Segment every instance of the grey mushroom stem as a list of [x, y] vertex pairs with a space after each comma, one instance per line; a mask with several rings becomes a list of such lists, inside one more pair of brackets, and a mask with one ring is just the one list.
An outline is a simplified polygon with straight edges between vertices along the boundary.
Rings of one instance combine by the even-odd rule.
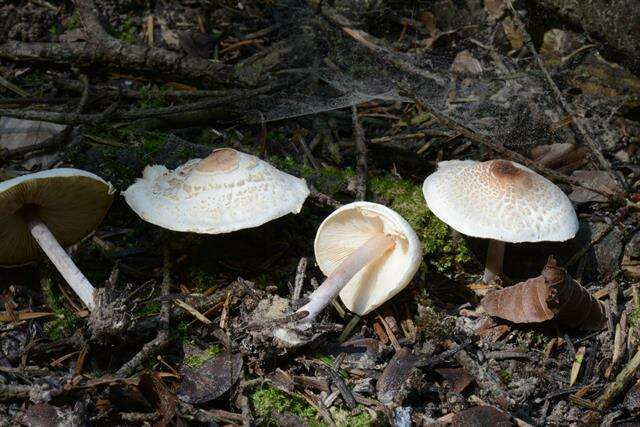
[[502, 272], [504, 256], [505, 242], [491, 239], [488, 246], [483, 281], [485, 283], [490, 283], [496, 276]]
[[366, 266], [383, 255], [387, 252], [395, 247], [395, 243], [394, 239], [387, 235], [381, 233], [369, 239], [345, 259], [325, 280], [309, 297], [309, 302], [298, 310], [298, 313], [306, 311], [309, 314], [301, 321], [306, 322], [312, 322], [317, 316], [339, 293], [354, 276]]
[[44, 252], [60, 273], [89, 310], [93, 310], [95, 306], [94, 299], [94, 287], [77, 267], [64, 248], [60, 245], [55, 237], [44, 223], [37, 218], [30, 215], [25, 215], [29, 231]]

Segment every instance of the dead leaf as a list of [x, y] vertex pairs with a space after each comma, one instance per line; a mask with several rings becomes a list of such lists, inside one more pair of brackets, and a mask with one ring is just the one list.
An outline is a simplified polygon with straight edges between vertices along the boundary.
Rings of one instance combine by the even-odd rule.
[[482, 305], [489, 315], [518, 323], [535, 323], [555, 319], [570, 327], [588, 330], [597, 330], [601, 328], [606, 320], [604, 306], [583, 287], [569, 276], [565, 270], [557, 266], [554, 258], [550, 257], [540, 276], [536, 277], [501, 290], [489, 292], [482, 300]]
[[442, 368], [436, 369], [436, 372], [442, 376], [446, 380], [451, 384], [453, 391], [457, 393], [461, 393], [467, 386], [473, 382], [474, 378], [470, 375], [462, 368], [458, 367], [459, 368]]
[[0, 312], [0, 322], [9, 322], [27, 320], [35, 319], [39, 318], [48, 317], [55, 314], [51, 312], [39, 312], [23, 311], [15, 312], [11, 313], [5, 312]]
[[239, 354], [233, 354], [224, 352], [204, 362], [202, 366], [198, 368], [192, 368], [185, 366], [181, 369], [182, 381], [181, 385], [178, 391], [178, 397], [187, 403], [198, 404], [206, 403], [219, 397], [229, 390], [238, 380], [241, 376], [243, 364], [242, 356]]
[[140, 391], [144, 396], [152, 405], [161, 416], [160, 421], [156, 422], [153, 426], [164, 426], [169, 425], [170, 421], [174, 418], [176, 412], [177, 398], [165, 386], [162, 380], [156, 372], [146, 371], [140, 375], [138, 387]]
[[483, 69], [479, 61], [469, 52], [469, 51], [465, 50], [458, 53], [454, 59], [451, 68], [452, 72], [456, 73], [465, 74], [477, 74], [482, 73]]
[[26, 412], [26, 418], [30, 427], [57, 427], [61, 420], [57, 410], [54, 406], [46, 403], [40, 403], [29, 406]]
[[556, 170], [563, 173], [568, 174], [574, 170], [582, 166], [586, 163], [587, 153], [585, 148], [579, 147], [572, 143], [556, 143], [547, 145], [537, 145], [531, 149], [529, 155], [535, 162], [542, 165]]
[[523, 47], [524, 43], [524, 35], [522, 31], [515, 21], [508, 17], [502, 21], [503, 30], [511, 45], [512, 49], [517, 50]]
[[11, 150], [18, 148], [28, 147], [40, 143], [49, 138], [57, 134], [63, 130], [66, 126], [47, 122], [17, 119], [5, 117], [0, 117], [0, 147]]
[[[606, 191], [609, 191], [614, 194], [620, 191], [615, 181], [607, 171], [589, 170], [575, 170], [571, 176], [583, 184], [596, 188], [600, 188]], [[604, 196], [581, 187], [574, 186], [572, 191], [569, 195], [570, 200], [576, 203], [606, 202], [609, 200]]]
[[401, 404], [406, 396], [408, 391], [405, 384], [412, 374], [419, 359], [409, 350], [405, 348], [399, 348], [383, 371], [376, 385], [378, 400], [386, 405], [392, 403]]
[[452, 420], [451, 425], [455, 427], [482, 427], [486, 426], [497, 427], [510, 427], [515, 425], [510, 415], [491, 406], [478, 406], [466, 409], [456, 414]]
[[508, 6], [506, 0], [484, 0], [484, 8], [495, 20], [500, 19], [504, 15], [506, 11]]

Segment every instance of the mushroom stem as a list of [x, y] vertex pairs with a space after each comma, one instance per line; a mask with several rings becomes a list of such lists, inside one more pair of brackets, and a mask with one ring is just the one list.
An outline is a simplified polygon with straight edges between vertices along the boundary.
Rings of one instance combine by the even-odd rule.
[[77, 267], [64, 249], [58, 242], [47, 226], [41, 220], [27, 215], [27, 226], [30, 232], [41, 248], [63, 277], [90, 311], [95, 307], [94, 300], [94, 288], [88, 280]]
[[483, 279], [483, 283], [490, 283], [496, 276], [502, 272], [504, 256], [505, 242], [491, 239], [488, 246], [486, 260], [485, 269]]
[[316, 317], [339, 293], [354, 276], [366, 266], [383, 255], [395, 246], [395, 241], [390, 236], [383, 234], [378, 234], [368, 240], [345, 259], [343, 261], [310, 296], [309, 302], [298, 310], [298, 313], [305, 311], [309, 313], [303, 320], [303, 322], [312, 322]]

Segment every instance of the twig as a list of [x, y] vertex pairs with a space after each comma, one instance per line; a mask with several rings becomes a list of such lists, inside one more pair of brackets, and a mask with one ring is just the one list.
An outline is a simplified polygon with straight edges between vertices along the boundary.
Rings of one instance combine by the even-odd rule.
[[329, 6], [322, 4], [320, 7], [321, 14], [333, 24], [339, 27], [343, 32], [356, 41], [379, 55], [383, 60], [403, 71], [437, 83], [442, 86], [446, 83], [442, 77], [421, 68], [416, 67], [409, 62], [403, 59], [398, 54], [383, 46], [383, 42], [371, 35], [361, 30], [353, 28], [354, 25], [345, 17]]
[[[146, 360], [158, 354], [168, 344], [171, 307], [171, 301], [167, 298], [164, 298], [161, 304], [157, 336], [150, 342], [146, 343], [140, 351], [129, 361], [122, 366], [115, 374], [118, 377], [129, 377]], [[163, 271], [162, 296], [166, 297], [170, 296], [170, 285], [171, 281], [170, 274], [170, 255], [167, 241], [163, 238]]]
[[321, 368], [325, 373], [329, 379], [338, 389], [344, 400], [346, 405], [351, 409], [354, 409], [357, 405], [357, 403], [350, 388], [347, 385], [337, 371], [330, 366], [324, 364]]
[[610, 383], [605, 389], [602, 395], [596, 400], [596, 406], [601, 410], [608, 408], [621, 392], [622, 393], [634, 378], [638, 369], [640, 366], [640, 351], [638, 348], [634, 356], [617, 376], [613, 383]]
[[76, 112], [66, 112], [30, 110], [0, 109], [0, 115], [8, 117], [30, 120], [37, 120], [70, 125], [88, 124], [92, 125], [109, 122], [116, 120], [123, 121], [129, 121], [158, 118], [213, 109], [237, 101], [244, 99], [248, 96], [255, 96], [272, 90], [274, 86], [266, 86], [257, 89], [233, 95], [228, 97], [209, 100], [204, 100], [176, 106], [147, 109], [132, 111], [120, 110], [114, 111], [106, 110], [101, 113], [93, 113], [83, 114]]
[[300, 299], [301, 294], [305, 276], [307, 265], [307, 257], [301, 257], [297, 267], [295, 279], [294, 284], [294, 289], [292, 297], [292, 301], [296, 301]]
[[367, 150], [363, 128], [358, 115], [357, 107], [354, 104], [351, 109], [352, 111], [352, 117], [357, 157], [356, 170], [357, 175], [356, 184], [356, 200], [365, 200], [367, 185]]

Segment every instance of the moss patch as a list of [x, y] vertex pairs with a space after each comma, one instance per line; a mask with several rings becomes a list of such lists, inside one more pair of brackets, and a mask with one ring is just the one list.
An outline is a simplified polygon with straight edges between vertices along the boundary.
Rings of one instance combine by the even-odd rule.
[[375, 198], [403, 216], [416, 232], [422, 244], [423, 253], [426, 257], [426, 263], [431, 267], [440, 272], [449, 272], [454, 265], [467, 262], [471, 259], [470, 250], [463, 239], [451, 239], [449, 227], [428, 210], [420, 187], [408, 181], [389, 176], [375, 177], [370, 180], [370, 188]]
[[46, 323], [44, 327], [45, 331], [53, 342], [62, 338], [73, 335], [74, 332], [81, 327], [83, 322], [81, 318], [76, 315], [65, 308], [64, 303], [65, 299], [63, 295], [54, 291], [52, 282], [49, 279], [43, 289], [46, 300], [50, 308], [56, 314], [56, 319]]
[[635, 328], [640, 329], [640, 307], [638, 307], [631, 311], [630, 315], [629, 316], [629, 322], [631, 326]]
[[[257, 414], [264, 419], [265, 424], [271, 426], [277, 425], [276, 421], [274, 417], [274, 413], [290, 412], [308, 421], [313, 421], [317, 411], [301, 397], [295, 394], [288, 394], [272, 387], [265, 386], [258, 389], [251, 395], [251, 400]], [[317, 422], [312, 425], [323, 425]]]
[[184, 364], [192, 368], [196, 369], [201, 367], [207, 361], [217, 355], [220, 351], [219, 345], [213, 345], [206, 349], [199, 354], [187, 356], [184, 360]]

